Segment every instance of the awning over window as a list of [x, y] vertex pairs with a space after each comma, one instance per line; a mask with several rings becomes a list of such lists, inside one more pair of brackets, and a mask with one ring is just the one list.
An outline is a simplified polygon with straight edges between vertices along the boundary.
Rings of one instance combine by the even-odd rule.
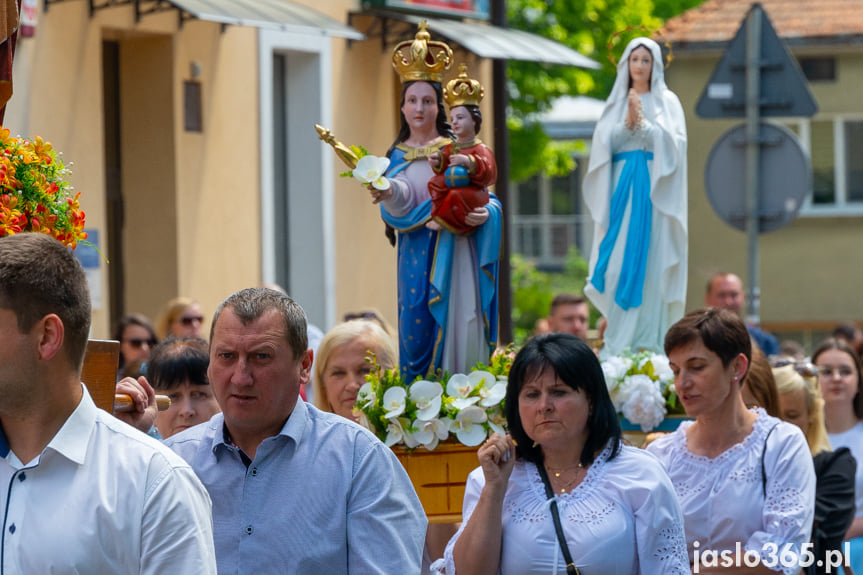
[[366, 38], [360, 32], [330, 17], [315, 10], [287, 0], [167, 0], [174, 6], [194, 18], [202, 20], [232, 25], [239, 25], [309, 34], [331, 36], [360, 40]]
[[418, 24], [423, 18], [427, 21], [430, 30], [459, 44], [469, 51], [483, 58], [516, 60], [565, 65], [591, 69], [601, 69], [600, 64], [564, 45], [541, 36], [518, 30], [462, 21], [424, 18], [405, 14], [390, 13], [386, 16]]

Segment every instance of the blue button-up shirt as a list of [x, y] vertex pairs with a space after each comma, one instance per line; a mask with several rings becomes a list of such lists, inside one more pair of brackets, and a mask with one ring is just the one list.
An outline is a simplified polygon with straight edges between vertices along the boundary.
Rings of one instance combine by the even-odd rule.
[[217, 414], [209, 421], [169, 438], [165, 443], [189, 463], [209, 491], [213, 504], [214, 534], [219, 574], [260, 573], [348, 573], [419, 574], [427, 521], [412, 484], [394, 454], [366, 429], [336, 414], [325, 413], [299, 400], [279, 435], [265, 439], [257, 449], [254, 460], [246, 467], [237, 448], [225, 442], [223, 414]]

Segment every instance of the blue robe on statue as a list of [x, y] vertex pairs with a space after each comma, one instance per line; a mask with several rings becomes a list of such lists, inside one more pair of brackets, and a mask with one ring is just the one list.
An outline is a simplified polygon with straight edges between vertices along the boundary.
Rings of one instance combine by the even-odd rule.
[[393, 151], [387, 175], [393, 186], [393, 198], [381, 203], [381, 217], [398, 231], [398, 321], [400, 364], [402, 375], [409, 381], [443, 370], [453, 373], [467, 373], [478, 361], [487, 362], [497, 342], [497, 317], [498, 309], [497, 286], [501, 242], [502, 214], [500, 202], [493, 195], [487, 207], [490, 218], [469, 236], [457, 236], [445, 230], [435, 231], [424, 227], [431, 217], [431, 203], [427, 183], [434, 173], [426, 160], [427, 155], [446, 144], [448, 139], [426, 149], [410, 148], [402, 144]]

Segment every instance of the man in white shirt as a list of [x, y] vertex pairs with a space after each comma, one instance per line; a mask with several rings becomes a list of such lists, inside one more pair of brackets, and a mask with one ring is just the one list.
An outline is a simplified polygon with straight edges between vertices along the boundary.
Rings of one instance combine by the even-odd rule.
[[117, 574], [216, 573], [211, 503], [207, 492], [186, 463], [168, 449], [97, 408], [81, 382], [80, 375], [90, 327], [90, 302], [84, 270], [69, 250], [46, 234], [24, 233], [0, 238], [0, 513], [0, 575], [43, 573], [106, 573]]

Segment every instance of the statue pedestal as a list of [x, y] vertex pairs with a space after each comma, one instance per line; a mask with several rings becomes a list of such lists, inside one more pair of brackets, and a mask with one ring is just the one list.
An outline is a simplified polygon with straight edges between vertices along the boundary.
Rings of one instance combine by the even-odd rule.
[[479, 447], [470, 447], [457, 443], [440, 443], [434, 450], [429, 451], [422, 447], [409, 450], [400, 445], [391, 448], [407, 471], [421, 502], [430, 523], [447, 523], [460, 522], [462, 518], [462, 504], [464, 489], [468, 474], [479, 465], [476, 453]]

